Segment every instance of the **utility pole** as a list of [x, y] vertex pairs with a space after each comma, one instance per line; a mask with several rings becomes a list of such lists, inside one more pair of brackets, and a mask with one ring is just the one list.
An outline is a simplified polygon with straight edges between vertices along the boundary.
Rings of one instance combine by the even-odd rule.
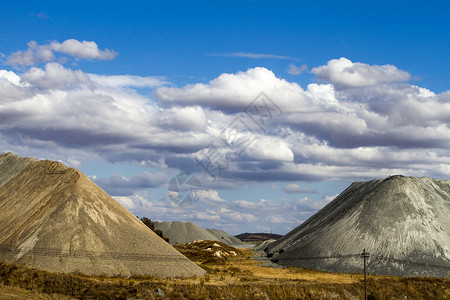
[[367, 252], [366, 254], [366, 249], [363, 249], [363, 253], [361, 255], [363, 256], [364, 272], [364, 299], [367, 300], [367, 273], [366, 262], [366, 258], [370, 257], [369, 256]]

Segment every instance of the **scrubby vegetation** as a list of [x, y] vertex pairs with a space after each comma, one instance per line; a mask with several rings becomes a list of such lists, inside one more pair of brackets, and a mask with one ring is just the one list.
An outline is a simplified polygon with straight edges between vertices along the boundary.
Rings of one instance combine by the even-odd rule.
[[154, 224], [149, 218], [145, 217], [139, 218], [138, 216], [136, 217], [140, 220], [148, 227], [159, 236], [168, 243], [170, 243], [170, 242], [169, 238], [165, 237], [163, 233], [163, 231], [155, 229], [154, 226]]
[[[363, 276], [356, 274], [337, 274], [294, 268], [273, 269], [259, 266], [259, 262], [250, 258], [255, 254], [252, 250], [237, 249], [216, 241], [198, 241], [183, 245], [176, 245], [177, 249], [193, 260], [208, 272], [207, 276], [184, 279], [177, 278], [169, 279], [146, 277], [125, 278], [121, 277], [95, 277], [78, 274], [58, 274], [0, 262], [0, 299], [5, 288], [32, 292], [32, 295], [50, 295], [54, 298], [66, 299], [67, 296], [82, 299], [125, 299], [129, 298], [150, 299], [361, 299], [363, 295]], [[369, 299], [450, 299], [450, 279], [424, 278], [403, 278], [379, 276], [370, 276], [368, 281]], [[219, 250], [228, 255], [213, 255]]]
[[224, 243], [217, 241], [203, 240], [198, 241], [194, 241], [186, 244], [178, 245], [173, 246], [184, 255], [193, 261], [202, 265], [210, 263], [217, 264], [224, 264], [228, 260], [237, 260], [246, 258], [245, 252], [236, 248], [230, 246]]

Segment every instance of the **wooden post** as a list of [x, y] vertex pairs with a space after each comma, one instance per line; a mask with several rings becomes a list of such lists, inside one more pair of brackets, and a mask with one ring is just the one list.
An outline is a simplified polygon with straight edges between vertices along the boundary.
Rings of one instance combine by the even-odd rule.
[[363, 249], [363, 253], [362, 253], [364, 264], [364, 299], [367, 300], [367, 273], [366, 262], [366, 258], [369, 256], [366, 253], [366, 249]]

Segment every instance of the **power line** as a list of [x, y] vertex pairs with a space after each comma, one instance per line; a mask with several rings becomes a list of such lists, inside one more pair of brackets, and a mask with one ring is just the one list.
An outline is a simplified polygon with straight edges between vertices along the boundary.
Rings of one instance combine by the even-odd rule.
[[142, 261], [154, 260], [158, 261], [169, 260], [184, 260], [187, 258], [181, 255], [141, 253], [124, 253], [112, 252], [90, 251], [63, 251], [60, 249], [52, 248], [28, 247], [18, 248], [8, 245], [0, 245], [0, 252], [9, 255], [14, 254], [19, 255], [23, 252], [23, 255], [32, 255], [48, 257], [69, 258], [87, 258], [96, 259], [119, 260]]
[[[375, 261], [387, 261], [399, 263], [401, 264], [412, 265], [434, 268], [450, 269], [450, 266], [446, 266], [441, 264], [429, 263], [416, 261], [404, 260], [394, 258], [380, 255], [375, 255], [371, 254], [369, 259], [367, 260], [367, 264], [369, 267], [374, 264]], [[286, 258], [287, 257], [275, 257], [280, 261], [288, 261], [307, 260], [311, 260], [334, 259], [345, 259], [358, 258], [362, 257], [361, 254], [349, 254], [345, 255], [340, 255], [318, 256], [308, 256], [302, 257], [302, 256]]]
[[[141, 253], [126, 253], [78, 250], [73, 250], [65, 251], [55, 248], [33, 247], [20, 247], [9, 245], [0, 245], [0, 253], [8, 255], [24, 253], [22, 255], [27, 255], [31, 254], [39, 256], [70, 258], [96, 258], [116, 260], [120, 259], [127, 260], [143, 261], [148, 260], [159, 260], [163, 259], [178, 260], [183, 260], [186, 258], [180, 255]], [[367, 262], [368, 268], [373, 267], [376, 262], [383, 261], [387, 261], [394, 262], [405, 265], [414, 265], [429, 268], [450, 269], [450, 266], [446, 266], [441, 264], [404, 260], [394, 258], [381, 255], [371, 254]], [[345, 255], [311, 256], [302, 257], [302, 256], [290, 258], [280, 257], [275, 258], [281, 261], [312, 260], [337, 259], [353, 259], [360, 258], [362, 254], [347, 254]]]
[[280, 260], [292, 261], [293, 260], [306, 260], [325, 259], [332, 259], [349, 258], [360, 257], [360, 254], [351, 254], [347, 255], [343, 255], [327, 256], [315, 256], [303, 257], [285, 258], [280, 258]]
[[450, 266], [446, 266], [441, 264], [437, 264], [429, 263], [414, 261], [403, 260], [389, 257], [378, 255], [371, 255], [372, 259], [369, 263], [369, 264], [373, 262], [374, 261], [386, 261], [395, 262], [408, 265], [408, 264], [413, 265], [434, 268], [450, 269]]
[[364, 273], [364, 292], [365, 298], [363, 299], [367, 300], [367, 275], [366, 260], [369, 256], [369, 255], [366, 251], [366, 249], [363, 249], [363, 253], [360, 255], [363, 257]]

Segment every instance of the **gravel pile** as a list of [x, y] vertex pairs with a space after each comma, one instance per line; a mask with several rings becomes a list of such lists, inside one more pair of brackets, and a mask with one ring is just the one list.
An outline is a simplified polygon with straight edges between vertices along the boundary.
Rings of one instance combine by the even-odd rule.
[[381, 180], [354, 183], [326, 206], [305, 222], [278, 240], [269, 245], [267, 254], [273, 261], [283, 265], [337, 272], [361, 273], [363, 269], [363, 259], [360, 255], [365, 248], [368, 253], [368, 273], [375, 274], [405, 276], [450, 277], [450, 182], [425, 177], [421, 178], [407, 177], [397, 175]]
[[191, 242], [197, 240], [213, 240], [220, 241], [227, 244], [231, 246], [237, 247], [245, 245], [242, 241], [235, 237], [230, 235], [222, 230], [212, 229], [205, 229], [196, 224], [191, 222], [169, 221], [163, 222], [155, 222], [154, 225], [155, 229], [163, 231], [165, 237], [168, 237], [171, 244], [183, 244]]
[[16, 157], [11, 154], [0, 155], [0, 181], [2, 185], [0, 189], [0, 259], [9, 262], [57, 272], [71, 273], [76, 272], [91, 275], [120, 275], [124, 276], [145, 275], [164, 277], [185, 277], [204, 275], [205, 271], [192, 262], [159, 237], [132, 214], [86, 177], [83, 173], [73, 168], [68, 168], [61, 163], [47, 160], [43, 161]]

